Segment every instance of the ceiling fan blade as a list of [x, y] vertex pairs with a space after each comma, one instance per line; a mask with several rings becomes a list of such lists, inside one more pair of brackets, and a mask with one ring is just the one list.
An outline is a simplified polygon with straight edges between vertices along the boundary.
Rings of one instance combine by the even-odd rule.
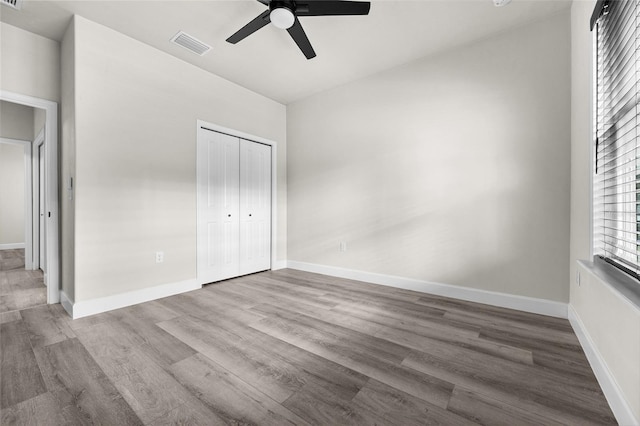
[[269, 15], [271, 11], [267, 10], [239, 30], [227, 39], [226, 41], [230, 43], [235, 44], [252, 34], [266, 25], [271, 21]]
[[348, 1], [314, 0], [306, 0], [308, 1], [296, 2], [296, 10], [295, 12], [297, 16], [315, 16], [348, 15], [368, 15], [370, 10], [370, 2]]
[[314, 58], [316, 54], [304, 30], [296, 16], [293, 26], [288, 29], [287, 30], [300, 49], [308, 60]]

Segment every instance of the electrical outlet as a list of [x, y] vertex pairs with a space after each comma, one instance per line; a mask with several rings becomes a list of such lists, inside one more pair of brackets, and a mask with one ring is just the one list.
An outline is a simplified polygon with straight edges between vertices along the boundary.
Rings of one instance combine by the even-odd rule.
[[346, 252], [347, 250], [347, 243], [345, 242], [340, 242], [340, 252]]
[[159, 251], [157, 252], [156, 253], [156, 263], [162, 263], [164, 260], [164, 252], [160, 251]]

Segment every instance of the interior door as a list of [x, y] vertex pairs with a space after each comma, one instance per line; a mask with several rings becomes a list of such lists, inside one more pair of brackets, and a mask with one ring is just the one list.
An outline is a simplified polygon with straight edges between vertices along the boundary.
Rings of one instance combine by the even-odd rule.
[[46, 249], [45, 214], [45, 159], [44, 144], [40, 144], [38, 147], [38, 188], [39, 234], [39, 251], [39, 266], [42, 271], [46, 272]]
[[240, 274], [242, 275], [271, 269], [271, 146], [259, 143], [241, 139], [240, 144]]
[[202, 284], [234, 277], [240, 275], [239, 262], [239, 159], [240, 144], [238, 138], [199, 128], [197, 149], [198, 197], [198, 242], [197, 259], [198, 279]]

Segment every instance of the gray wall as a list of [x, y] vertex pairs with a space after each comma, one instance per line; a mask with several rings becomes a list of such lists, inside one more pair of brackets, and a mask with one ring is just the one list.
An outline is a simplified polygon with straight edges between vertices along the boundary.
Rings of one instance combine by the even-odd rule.
[[[569, 295], [566, 279], [569, 272], [570, 99], [570, 20], [568, 11], [437, 56], [431, 57], [322, 93], [288, 106], [288, 254], [293, 260], [565, 302]], [[347, 252], [339, 252], [339, 241], [347, 242]]]

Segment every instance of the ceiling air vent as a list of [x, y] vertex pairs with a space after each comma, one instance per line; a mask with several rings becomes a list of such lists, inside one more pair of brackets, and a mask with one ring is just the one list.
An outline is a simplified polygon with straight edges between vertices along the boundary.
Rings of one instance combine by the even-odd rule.
[[[208, 45], [185, 33], [180, 30], [171, 40], [171, 41], [183, 47], [200, 56], [202, 56], [210, 50], [211, 46]], [[1, 0], [6, 1], [8, 0]]]
[[23, 0], [1, 0], [1, 3], [6, 6], [10, 7], [14, 9], [19, 10], [21, 9], [22, 3]]

